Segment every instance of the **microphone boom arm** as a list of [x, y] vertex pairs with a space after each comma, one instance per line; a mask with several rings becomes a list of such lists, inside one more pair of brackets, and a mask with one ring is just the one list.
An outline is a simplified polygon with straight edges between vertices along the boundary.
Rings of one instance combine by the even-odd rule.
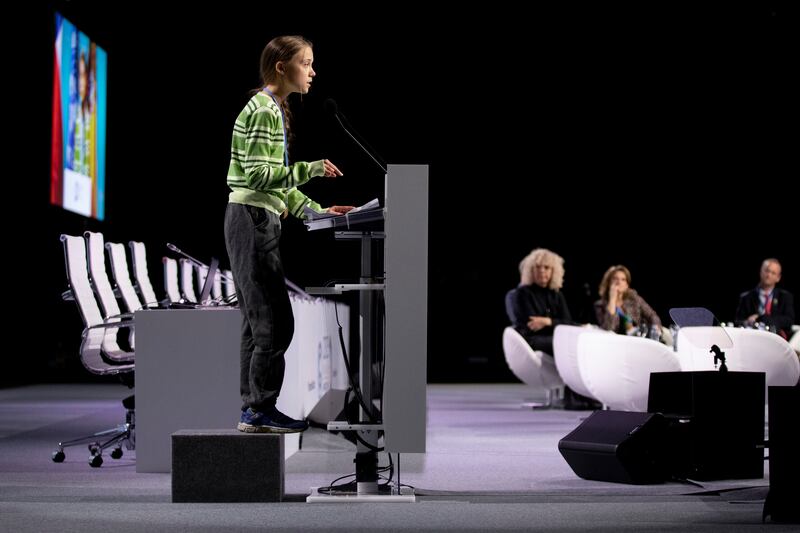
[[[181, 250], [176, 246], [168, 242], [166, 245], [168, 249], [183, 256], [189, 260], [196, 265], [200, 267], [208, 268], [208, 265], [198, 260], [186, 253]], [[230, 277], [221, 270], [217, 270], [221, 277], [229, 281], [233, 281]]]
[[351, 134], [349, 130], [345, 127], [340, 118], [338, 113], [333, 113], [338, 122], [341, 127], [366, 154], [374, 161], [385, 174], [387, 173], [386, 167], [379, 162], [372, 154], [369, 150], [368, 150], [360, 143], [356, 137]]

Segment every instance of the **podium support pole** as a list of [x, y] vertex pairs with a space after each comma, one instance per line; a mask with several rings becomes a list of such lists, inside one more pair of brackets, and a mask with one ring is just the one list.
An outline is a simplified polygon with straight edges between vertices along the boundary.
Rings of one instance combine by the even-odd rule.
[[[373, 396], [372, 370], [378, 344], [378, 326], [375, 315], [377, 306], [375, 290], [361, 290], [360, 295], [361, 342], [359, 373], [359, 379], [362, 397], [371, 410], [368, 414], [361, 405], [359, 420], [362, 424], [379, 423], [372, 400]], [[378, 430], [373, 430], [358, 430], [357, 451], [355, 461], [357, 490], [358, 494], [375, 494], [379, 493], [377, 466]], [[374, 284], [372, 259], [373, 255], [373, 241], [374, 235], [370, 232], [363, 232], [361, 236], [361, 270], [360, 283], [365, 284]]]

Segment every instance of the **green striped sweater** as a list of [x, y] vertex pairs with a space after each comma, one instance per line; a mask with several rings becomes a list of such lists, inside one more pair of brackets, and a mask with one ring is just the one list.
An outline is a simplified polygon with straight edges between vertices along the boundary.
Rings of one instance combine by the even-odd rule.
[[262, 207], [279, 215], [286, 209], [294, 216], [304, 219], [303, 208], [307, 205], [319, 212], [323, 211], [320, 205], [299, 191], [296, 187], [315, 177], [324, 175], [323, 161], [307, 162], [297, 162], [287, 167], [284, 161], [284, 146], [282, 117], [280, 109], [270, 96], [260, 92], [252, 97], [236, 119], [232, 135], [231, 158], [226, 182], [231, 190], [229, 202]]

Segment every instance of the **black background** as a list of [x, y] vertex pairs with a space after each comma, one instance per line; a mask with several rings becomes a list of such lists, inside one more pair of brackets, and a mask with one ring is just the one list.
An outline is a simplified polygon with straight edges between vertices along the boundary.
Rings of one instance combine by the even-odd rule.
[[[505, 324], [503, 294], [518, 283], [517, 262], [534, 247], [548, 247], [566, 258], [565, 292], [574, 316], [586, 317], [601, 276], [610, 264], [624, 263], [633, 271], [633, 284], [666, 322], [670, 306], [707, 306], [722, 320], [732, 320], [739, 293], [757, 284], [760, 260], [773, 255], [784, 263], [783, 287], [798, 292], [797, 195], [787, 193], [797, 177], [796, 16], [781, 4], [717, 8], [688, 5], [576, 7], [494, 2], [478, 9], [436, 5], [417, 3], [332, 7], [228, 2], [200, 8], [188, 3], [101, 3], [70, 1], [6, 9], [6, 140], [6, 272], [8, 320], [0, 384], [89, 379], [77, 360], [81, 322], [74, 303], [59, 300], [66, 283], [59, 234], [102, 230], [107, 241], [145, 241], [154, 285], [161, 295], [161, 258], [169, 241], [202, 260], [216, 255], [227, 266], [222, 230], [231, 129], [235, 118], [258, 83], [258, 61], [265, 42], [280, 34], [302, 34], [314, 43], [316, 77], [311, 93], [294, 101], [297, 139], [293, 157], [303, 161], [329, 157], [345, 172], [341, 179], [314, 179], [303, 190], [322, 204], [359, 204], [382, 194], [383, 176], [324, 112], [323, 101], [335, 97], [340, 110], [387, 162], [430, 164], [429, 382], [514, 380], [504, 364], [500, 339]], [[52, 60], [55, 8], [108, 51], [107, 219], [101, 223], [48, 205]], [[357, 276], [358, 249], [293, 221], [286, 222], [282, 249], [287, 277], [302, 286]]]

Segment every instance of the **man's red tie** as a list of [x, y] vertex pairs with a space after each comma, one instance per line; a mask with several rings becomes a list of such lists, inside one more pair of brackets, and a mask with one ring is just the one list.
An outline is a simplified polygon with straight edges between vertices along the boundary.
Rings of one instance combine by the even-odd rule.
[[765, 315], [771, 315], [772, 300], [772, 296], [771, 293], [767, 295], [765, 305]]

